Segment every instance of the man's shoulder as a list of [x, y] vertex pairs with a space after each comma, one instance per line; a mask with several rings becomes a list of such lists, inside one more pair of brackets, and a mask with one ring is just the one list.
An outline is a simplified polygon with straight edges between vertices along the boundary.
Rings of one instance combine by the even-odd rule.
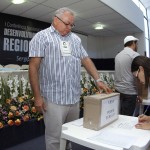
[[75, 33], [71, 32], [71, 36], [75, 38], [79, 38], [80, 40], [80, 37]]
[[35, 34], [34, 38], [38, 38], [43, 39], [46, 35], [46, 31], [47, 33], [49, 29], [50, 31], [50, 28], [46, 28], [46, 29], [41, 30]]
[[117, 54], [115, 58], [118, 59], [127, 59], [131, 57], [134, 57], [139, 55], [140, 54], [136, 52], [131, 49], [127, 48], [125, 48]]
[[125, 47], [123, 52], [128, 55], [138, 55], [140, 54], [129, 47]]
[[50, 31], [52, 29], [49, 27], [44, 29], [43, 29], [38, 32], [39, 33], [43, 34], [44, 33]]
[[130, 55], [132, 55], [136, 56], [141, 55], [139, 53], [131, 49], [129, 52]]
[[81, 42], [81, 40], [79, 36], [75, 33], [74, 34], [72, 31], [70, 35], [74, 42], [75, 41]]
[[118, 57], [124, 53], [124, 51], [122, 49], [121, 51], [117, 53], [116, 57]]

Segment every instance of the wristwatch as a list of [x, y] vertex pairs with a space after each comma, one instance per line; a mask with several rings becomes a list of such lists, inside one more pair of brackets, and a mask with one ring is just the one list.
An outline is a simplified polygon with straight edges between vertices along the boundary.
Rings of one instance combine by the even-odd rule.
[[100, 79], [95, 80], [96, 84], [98, 82], [103, 82], [103, 80], [99, 78]]

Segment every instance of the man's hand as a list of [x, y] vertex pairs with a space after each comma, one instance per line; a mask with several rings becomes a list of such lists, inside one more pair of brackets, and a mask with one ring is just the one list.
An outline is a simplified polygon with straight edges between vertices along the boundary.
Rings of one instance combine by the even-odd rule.
[[97, 86], [100, 91], [103, 89], [107, 94], [112, 93], [112, 91], [107, 85], [100, 81], [101, 82], [96, 82]]
[[36, 98], [34, 104], [37, 111], [41, 113], [44, 111], [45, 112], [46, 111], [46, 107], [44, 102], [43, 97], [38, 97], [40, 98]]
[[139, 96], [138, 95], [136, 100], [138, 103], [142, 103], [143, 99]]

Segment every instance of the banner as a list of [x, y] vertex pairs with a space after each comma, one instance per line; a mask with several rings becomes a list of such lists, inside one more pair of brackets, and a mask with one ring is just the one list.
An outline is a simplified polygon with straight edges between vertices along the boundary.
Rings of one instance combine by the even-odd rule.
[[24, 64], [28, 64], [29, 60], [28, 54], [29, 48], [29, 43], [32, 38], [37, 32], [50, 26], [50, 24], [31, 19], [6, 14], [0, 13], [0, 21], [1, 19], [0, 26], [0, 63], [1, 65], [12, 64], [17, 64], [21, 65]]

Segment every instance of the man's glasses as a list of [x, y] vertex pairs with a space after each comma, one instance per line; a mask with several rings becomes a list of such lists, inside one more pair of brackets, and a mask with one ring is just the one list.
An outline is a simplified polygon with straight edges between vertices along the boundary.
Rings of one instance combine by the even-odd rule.
[[64, 21], [57, 16], [54, 16], [57, 18], [63, 23], [67, 26], [71, 26], [69, 27], [74, 28], [76, 26], [73, 24], [65, 23]]

